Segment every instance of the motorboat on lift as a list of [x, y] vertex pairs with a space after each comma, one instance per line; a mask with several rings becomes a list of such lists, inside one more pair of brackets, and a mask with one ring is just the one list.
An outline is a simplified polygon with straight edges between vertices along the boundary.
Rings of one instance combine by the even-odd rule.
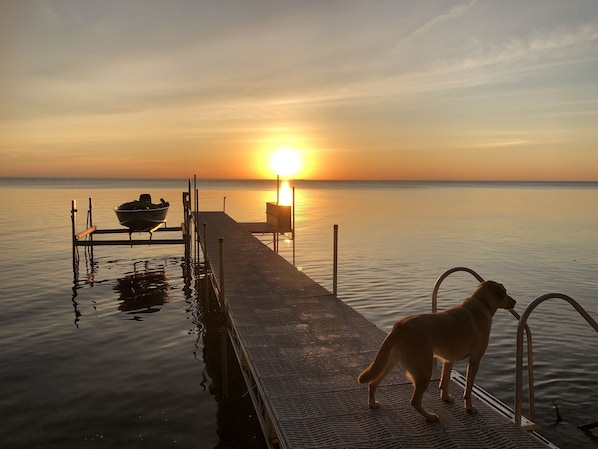
[[121, 225], [129, 228], [131, 232], [135, 231], [142, 232], [152, 232], [156, 230], [165, 223], [167, 216], [169, 207], [169, 203], [161, 199], [159, 204], [152, 204], [151, 194], [140, 194], [139, 200], [123, 203], [119, 207], [115, 208], [115, 212]]

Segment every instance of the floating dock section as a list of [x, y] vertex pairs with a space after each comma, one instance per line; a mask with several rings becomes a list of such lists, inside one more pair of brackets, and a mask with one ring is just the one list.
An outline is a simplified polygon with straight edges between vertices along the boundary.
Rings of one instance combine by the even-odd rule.
[[[545, 448], [549, 444], [533, 433], [525, 431], [478, 397], [474, 398], [479, 414], [468, 415], [459, 399], [453, 404], [442, 403], [433, 380], [424, 397], [424, 407], [440, 416], [440, 423], [428, 423], [409, 404], [413, 389], [404, 372], [398, 367], [388, 376], [378, 390], [379, 409], [371, 410], [367, 404], [367, 386], [357, 384], [356, 377], [373, 359], [385, 333], [258, 240], [244, 227], [222, 212], [195, 212], [194, 216], [211, 283], [225, 315], [228, 332], [269, 446], [275, 448], [505, 448]], [[462, 387], [454, 382], [451, 388], [456, 398], [461, 395]]]

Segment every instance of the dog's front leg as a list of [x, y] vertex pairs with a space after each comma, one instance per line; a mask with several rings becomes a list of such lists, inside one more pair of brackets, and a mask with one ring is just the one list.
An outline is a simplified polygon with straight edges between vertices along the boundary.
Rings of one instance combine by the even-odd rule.
[[453, 362], [445, 360], [444, 359], [443, 364], [441, 377], [439, 385], [441, 399], [445, 402], [450, 403], [454, 403], [454, 397], [449, 393], [450, 379], [451, 371], [452, 373]]
[[477, 413], [477, 409], [472, 403], [472, 390], [477, 372], [479, 368], [480, 361], [471, 359], [469, 361], [466, 377], [466, 386], [464, 394], [464, 404], [466, 409], [468, 413], [473, 414]]

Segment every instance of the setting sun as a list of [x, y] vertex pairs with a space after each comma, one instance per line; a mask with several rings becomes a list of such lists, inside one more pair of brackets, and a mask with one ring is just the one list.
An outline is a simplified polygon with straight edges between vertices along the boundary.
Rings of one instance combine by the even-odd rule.
[[288, 148], [284, 148], [275, 151], [270, 158], [270, 166], [275, 174], [288, 178], [298, 173], [302, 167], [300, 151]]

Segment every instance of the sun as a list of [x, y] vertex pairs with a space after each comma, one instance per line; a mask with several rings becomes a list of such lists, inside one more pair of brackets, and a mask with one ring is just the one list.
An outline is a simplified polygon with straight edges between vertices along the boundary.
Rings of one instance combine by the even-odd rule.
[[273, 152], [270, 157], [270, 166], [276, 175], [279, 175], [285, 178], [290, 178], [299, 172], [302, 168], [301, 153], [297, 150], [290, 148], [282, 148]]

